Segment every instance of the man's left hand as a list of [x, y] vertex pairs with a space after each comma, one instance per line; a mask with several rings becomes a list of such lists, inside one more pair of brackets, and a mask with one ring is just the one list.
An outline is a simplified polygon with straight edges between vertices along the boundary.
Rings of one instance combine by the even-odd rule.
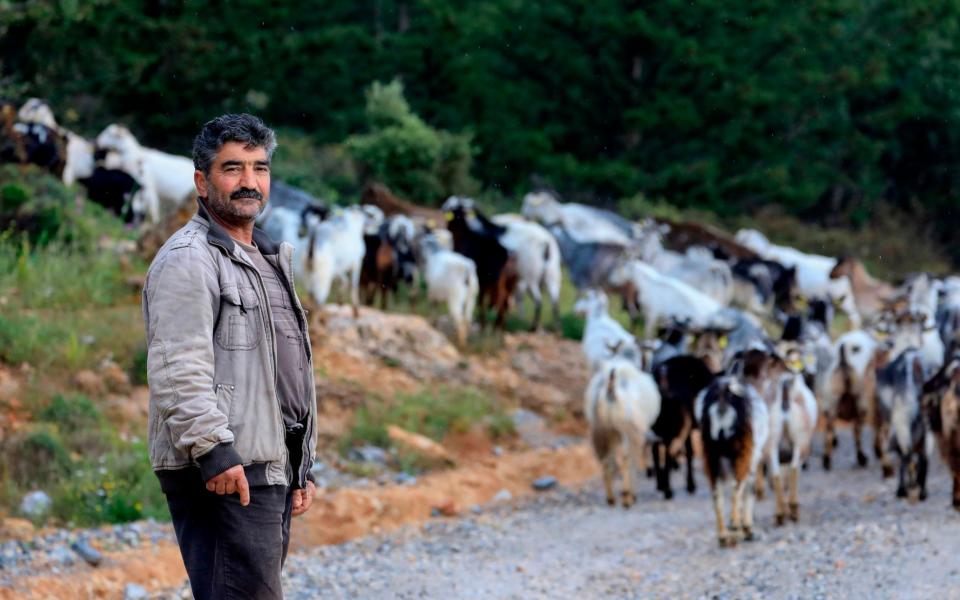
[[305, 489], [297, 489], [293, 491], [292, 504], [292, 516], [298, 516], [308, 511], [312, 504], [314, 495], [316, 489], [313, 481], [307, 481]]

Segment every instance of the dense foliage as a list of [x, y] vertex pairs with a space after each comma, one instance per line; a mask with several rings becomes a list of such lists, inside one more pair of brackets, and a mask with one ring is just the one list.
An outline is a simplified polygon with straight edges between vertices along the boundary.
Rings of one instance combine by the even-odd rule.
[[960, 3], [946, 0], [818, 0], [803, 3], [733, 0], [639, 2], [386, 0], [309, 2], [284, 5], [254, 0], [197, 4], [174, 0], [52, 1], [13, 2], [0, 0], [0, 68], [10, 91], [48, 97], [68, 124], [90, 134], [112, 120], [126, 121], [148, 143], [184, 154], [198, 125], [216, 112], [245, 109], [262, 114], [273, 124], [301, 129], [322, 144], [340, 144], [352, 135], [354, 149], [369, 161], [367, 173], [431, 191], [445, 186], [399, 180], [417, 176], [403, 169], [404, 161], [430, 162], [437, 150], [409, 123], [400, 142], [416, 142], [424, 154], [384, 155], [371, 138], [401, 132], [369, 129], [364, 92], [372, 82], [402, 79], [413, 114], [456, 141], [457, 165], [474, 155], [473, 177], [489, 188], [513, 195], [542, 180], [568, 195], [604, 202], [640, 193], [678, 205], [737, 215], [773, 201], [803, 217], [833, 225], [860, 225], [881, 202], [920, 212], [945, 241], [960, 223], [956, 161], [960, 154]]

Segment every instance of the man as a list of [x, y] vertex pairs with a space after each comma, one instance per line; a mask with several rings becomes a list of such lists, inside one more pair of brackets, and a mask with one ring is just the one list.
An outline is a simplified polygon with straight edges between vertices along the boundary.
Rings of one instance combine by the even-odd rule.
[[148, 345], [148, 382], [150, 387], [149, 444], [152, 465], [166, 495], [181, 552], [195, 598], [282, 598], [280, 572], [287, 553], [291, 517], [309, 510], [315, 490], [309, 470], [313, 460], [316, 409], [311, 350], [304, 311], [295, 293], [292, 272], [292, 245], [275, 242], [254, 226], [254, 219], [268, 202], [270, 189], [270, 159], [276, 145], [274, 132], [252, 115], [224, 115], [205, 124], [194, 142], [193, 155], [199, 208], [195, 217], [164, 244], [150, 266], [142, 298]]

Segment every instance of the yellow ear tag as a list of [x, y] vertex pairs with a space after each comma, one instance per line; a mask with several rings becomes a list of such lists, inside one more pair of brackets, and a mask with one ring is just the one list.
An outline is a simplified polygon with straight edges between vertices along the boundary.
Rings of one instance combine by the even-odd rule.
[[428, 229], [432, 229], [436, 227], [436, 222], [432, 219], [427, 219], [425, 224]]
[[801, 296], [797, 298], [796, 303], [798, 308], [801, 309], [806, 309], [808, 306], [808, 302], [806, 297], [802, 296]]
[[471, 218], [475, 218], [476, 216], [476, 212], [473, 210], [469, 210], [468, 212], [468, 216]]
[[446, 212], [444, 216], [447, 221], [452, 221], [454, 217], [454, 216], [453, 212]]
[[723, 350], [727, 347], [728, 343], [728, 337], [726, 336], [721, 336], [718, 341], [719, 349]]
[[797, 372], [803, 371], [804, 365], [803, 361], [799, 359], [795, 359], [790, 361], [788, 365], [792, 371]]

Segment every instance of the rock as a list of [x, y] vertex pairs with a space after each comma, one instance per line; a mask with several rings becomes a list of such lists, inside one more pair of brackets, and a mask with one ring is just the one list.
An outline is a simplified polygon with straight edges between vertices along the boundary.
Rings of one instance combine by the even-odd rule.
[[100, 376], [103, 383], [109, 391], [120, 394], [127, 394], [131, 389], [131, 385], [129, 375], [115, 362], [109, 359], [104, 361], [100, 366]]
[[453, 466], [456, 462], [452, 455], [441, 445], [422, 435], [411, 432], [394, 425], [387, 425], [387, 433], [391, 440], [400, 447], [420, 454], [432, 460], [442, 462]]
[[509, 490], [505, 489], [500, 489], [494, 496], [492, 500], [495, 502], [504, 502], [509, 501], [513, 498], [512, 494]]
[[101, 396], [106, 392], [106, 387], [103, 378], [95, 372], [88, 370], [81, 370], [74, 375], [73, 382], [79, 389], [83, 393], [89, 396]]
[[371, 445], [364, 445], [364, 446], [353, 448], [349, 451], [348, 456], [349, 459], [356, 462], [370, 463], [385, 466], [388, 462], [388, 454], [384, 449]]
[[20, 506], [20, 512], [27, 517], [39, 517], [45, 514], [49, 509], [52, 502], [49, 496], [41, 490], [37, 490], [26, 494], [22, 500]]
[[97, 566], [101, 563], [103, 558], [101, 553], [99, 551], [89, 544], [88, 540], [79, 540], [71, 544], [70, 548], [85, 560], [89, 564], [92, 566]]
[[549, 490], [555, 487], [558, 482], [556, 477], [551, 476], [547, 476], [539, 479], [535, 480], [532, 484], [533, 489], [537, 491], [544, 491]]
[[19, 518], [4, 518], [0, 524], [0, 538], [21, 541], [27, 541], [33, 538], [36, 533], [33, 523], [28, 520]]
[[48, 554], [49, 560], [54, 563], [64, 566], [72, 566], [76, 561], [74, 553], [64, 546], [57, 546]]
[[149, 598], [149, 594], [145, 588], [137, 584], [129, 583], [124, 588], [123, 600], [144, 600]]
[[478, 505], [472, 505], [470, 508], [471, 513], [475, 515], [479, 515], [483, 512], [482, 508]]
[[440, 504], [432, 508], [431, 513], [434, 517], [439, 515], [434, 515], [434, 510], [440, 515], [449, 517], [456, 516], [458, 513], [455, 502], [451, 499], [449, 499], [444, 501]]
[[418, 478], [405, 472], [399, 472], [395, 478], [395, 482], [402, 485], [416, 485]]

